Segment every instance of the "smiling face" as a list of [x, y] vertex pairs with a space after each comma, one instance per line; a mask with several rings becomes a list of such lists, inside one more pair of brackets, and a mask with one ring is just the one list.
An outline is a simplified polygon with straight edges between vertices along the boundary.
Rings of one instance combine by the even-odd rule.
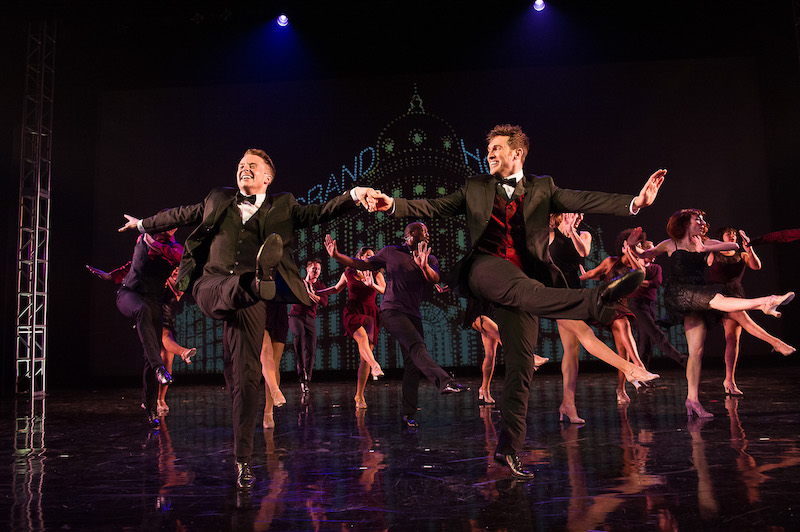
[[257, 155], [248, 153], [243, 156], [238, 165], [236, 175], [238, 188], [244, 195], [261, 194], [266, 193], [267, 188], [273, 178], [273, 172], [264, 159]]
[[522, 148], [512, 149], [509, 144], [509, 136], [496, 135], [489, 140], [487, 158], [490, 174], [499, 177], [506, 178], [522, 170], [522, 159], [524, 151]]

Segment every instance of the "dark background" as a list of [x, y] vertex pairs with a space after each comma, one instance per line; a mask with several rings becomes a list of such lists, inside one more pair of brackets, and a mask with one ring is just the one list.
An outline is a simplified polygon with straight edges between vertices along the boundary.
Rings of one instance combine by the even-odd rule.
[[[370, 146], [387, 123], [406, 110], [415, 85], [427, 111], [445, 119], [471, 151], [483, 150], [485, 133], [497, 122], [520, 123], [532, 140], [526, 171], [553, 175], [560, 186], [635, 193], [654, 168], [665, 167], [671, 172], [656, 205], [635, 219], [657, 241], [665, 237], [663, 227], [669, 214], [681, 207], [705, 208], [712, 226], [739, 225], [752, 236], [798, 225], [796, 176], [800, 165], [800, 71], [792, 0], [757, 3], [709, 1], [616, 3], [551, 1], [544, 12], [535, 14], [526, 1], [472, 7], [461, 2], [386, 1], [336, 3], [292, 2], [290, 8], [275, 2], [68, 2], [9, 2], [0, 7], [1, 106], [0, 155], [2, 211], [6, 219], [2, 236], [3, 319], [0, 372], [4, 391], [12, 390], [16, 293], [15, 269], [20, 130], [28, 20], [58, 20], [53, 157], [48, 374], [50, 386], [91, 386], [105, 376], [136, 375], [140, 357], [128, 322], [114, 309], [113, 290], [84, 271], [86, 262], [109, 270], [129, 260], [134, 236], [115, 233], [124, 212], [144, 217], [163, 207], [200, 201], [212, 186], [233, 186], [235, 165], [246, 147], [262, 147], [272, 154], [278, 169], [275, 186], [301, 197]], [[746, 274], [745, 285], [752, 296], [798, 288], [793, 270], [800, 254], [798, 243], [758, 248], [766, 268]], [[793, 345], [799, 343], [797, 303], [779, 320], [753, 317]], [[612, 236], [631, 221], [600, 217], [586, 220]], [[284, 10], [292, 17], [290, 28], [277, 28], [273, 19]], [[769, 348], [746, 340], [743, 351], [761, 353]]]

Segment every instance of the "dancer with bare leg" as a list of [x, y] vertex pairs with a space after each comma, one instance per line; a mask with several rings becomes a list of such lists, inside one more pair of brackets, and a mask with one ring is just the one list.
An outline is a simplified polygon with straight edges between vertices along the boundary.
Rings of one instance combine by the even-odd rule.
[[[738, 311], [758, 309], [769, 315], [780, 317], [779, 306], [789, 303], [794, 297], [794, 292], [749, 299], [725, 296], [723, 285], [709, 285], [705, 283], [704, 274], [707, 267], [705, 253], [738, 249], [738, 244], [706, 238], [707, 226], [704, 218], [705, 212], [698, 209], [682, 209], [671, 216], [667, 224], [667, 232], [670, 237], [649, 250], [641, 251], [634, 246], [641, 238], [641, 228], [634, 229], [629, 236], [628, 243], [633, 254], [637, 257], [651, 258], [666, 253], [673, 264], [672, 273], [665, 286], [665, 301], [670, 315], [682, 315], [689, 352], [689, 358], [686, 369], [687, 385], [687, 397], [685, 403], [688, 416], [694, 414], [704, 418], [714, 417], [699, 403], [699, 383], [707, 328], [706, 323], [708, 312], [714, 310], [727, 313], [734, 319]], [[777, 348], [791, 347], [776, 338], [773, 347]]]
[[[318, 294], [331, 294], [340, 293], [346, 285], [348, 292], [348, 300], [343, 311], [343, 322], [346, 333], [356, 341], [360, 357], [357, 379], [357, 387], [354, 399], [356, 409], [367, 409], [364, 393], [370, 374], [375, 381], [384, 374], [373, 353], [379, 330], [379, 312], [375, 301], [377, 293], [384, 294], [386, 289], [386, 282], [381, 271], [364, 271], [347, 268], [334, 286], [318, 291]], [[361, 247], [354, 257], [360, 260], [366, 260], [375, 255], [374, 249], [369, 247]]]
[[280, 363], [288, 335], [288, 313], [286, 304], [265, 301], [266, 311], [265, 330], [260, 354], [260, 358], [265, 384], [265, 408], [262, 423], [263, 428], [270, 429], [275, 427], [274, 416], [274, 408], [280, 407], [286, 404], [286, 400], [280, 389]]

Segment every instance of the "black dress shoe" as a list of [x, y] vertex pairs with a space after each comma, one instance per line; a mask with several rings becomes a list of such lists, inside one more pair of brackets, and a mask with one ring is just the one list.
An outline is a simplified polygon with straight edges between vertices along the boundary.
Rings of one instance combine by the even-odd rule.
[[607, 282], [601, 284], [597, 304], [597, 321], [606, 324], [610, 323], [616, 316], [617, 312], [615, 304], [618, 300], [629, 295], [633, 292], [641, 285], [644, 280], [645, 275], [643, 270], [636, 269], [619, 276]]
[[252, 487], [255, 481], [255, 479], [250, 462], [242, 462], [236, 461], [237, 477], [237, 487], [241, 489], [248, 489]]
[[459, 393], [467, 390], [467, 387], [458, 383], [454, 381], [451, 381], [444, 386], [441, 390], [441, 394], [444, 395]]
[[257, 255], [256, 274], [256, 285], [259, 297], [263, 300], [270, 300], [274, 299], [276, 293], [275, 276], [275, 268], [280, 261], [283, 255], [283, 244], [281, 236], [275, 233], [269, 235], [260, 248]]
[[158, 366], [155, 370], [155, 374], [157, 379], [160, 384], [164, 385], [168, 385], [172, 383], [173, 379], [169, 373], [164, 366]]
[[533, 472], [524, 469], [519, 457], [516, 453], [511, 454], [495, 453], [494, 458], [495, 461], [500, 464], [506, 466], [510, 469], [513, 476], [517, 478], [528, 479], [534, 478]]
[[144, 411], [147, 417], [149, 425], [154, 428], [160, 428], [160, 420], [155, 410], [147, 407], [143, 402], [140, 406]]
[[403, 415], [402, 421], [403, 425], [409, 428], [416, 428], [420, 425], [419, 424], [416, 420], [412, 418], [407, 415]]

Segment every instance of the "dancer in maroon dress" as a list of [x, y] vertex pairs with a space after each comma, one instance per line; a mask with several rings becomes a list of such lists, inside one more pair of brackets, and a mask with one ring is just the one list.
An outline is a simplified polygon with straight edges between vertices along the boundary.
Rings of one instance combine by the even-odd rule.
[[[374, 357], [373, 350], [378, 337], [379, 325], [379, 312], [375, 301], [377, 293], [384, 294], [386, 286], [382, 272], [362, 271], [346, 268], [335, 286], [318, 291], [318, 295], [340, 293], [346, 284], [348, 291], [348, 300], [343, 313], [343, 322], [346, 333], [356, 341], [361, 359], [357, 375], [357, 389], [354, 401], [357, 409], [366, 409], [367, 405], [363, 394], [371, 373], [374, 380], [383, 375], [383, 371]], [[356, 258], [366, 260], [375, 254], [373, 248], [363, 247], [357, 251]]]
[[[717, 238], [724, 242], [737, 242], [737, 237], [741, 234], [742, 248], [735, 250], [713, 252], [709, 254], [707, 260], [709, 267], [709, 279], [711, 283], [725, 285], [725, 295], [744, 298], [745, 294], [741, 281], [746, 268], [757, 270], [761, 269], [761, 260], [752, 248], [745, 232], [731, 227], [722, 227], [717, 232]], [[777, 339], [755, 323], [745, 311], [738, 311], [733, 318], [728, 314], [723, 315], [722, 320], [726, 341], [725, 358], [726, 373], [723, 384], [726, 395], [740, 396], [744, 395], [735, 383], [735, 374], [739, 351], [739, 342], [743, 327], [739, 322], [748, 323], [747, 330], [754, 336], [775, 346], [774, 350], [778, 351], [785, 356], [795, 352], [794, 348], [785, 344], [776, 344]]]

